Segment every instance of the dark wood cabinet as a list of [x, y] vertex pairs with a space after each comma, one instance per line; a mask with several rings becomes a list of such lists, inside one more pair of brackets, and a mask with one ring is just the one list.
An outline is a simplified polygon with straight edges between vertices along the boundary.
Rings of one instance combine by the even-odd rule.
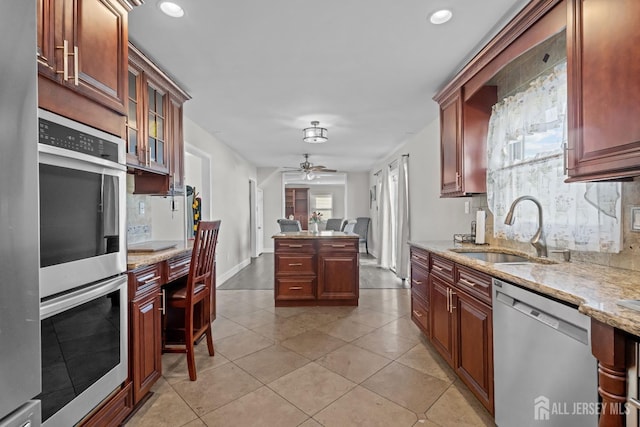
[[162, 322], [161, 292], [162, 272], [160, 263], [143, 267], [128, 273], [130, 308], [130, 374], [132, 382], [134, 404], [138, 403], [150, 390], [152, 386], [161, 376]]
[[77, 424], [78, 427], [117, 427], [122, 425], [134, 408], [131, 383], [129, 382], [116, 391], [98, 407]]
[[37, 15], [37, 52], [39, 77], [39, 106], [57, 113], [116, 135], [123, 136], [127, 95], [128, 13], [133, 6], [141, 4], [140, 0], [38, 0]]
[[330, 238], [326, 237], [306, 238], [277, 238], [275, 240], [274, 275], [274, 294], [276, 306], [317, 305], [357, 305], [359, 296], [359, 262], [358, 239], [350, 237]]
[[492, 106], [497, 102], [497, 92], [495, 86], [483, 86], [478, 92], [468, 99], [463, 99], [463, 88], [459, 89], [440, 101], [441, 157], [441, 197], [462, 196], [486, 192], [486, 139]]
[[129, 45], [127, 138], [127, 163], [136, 175], [134, 193], [139, 194], [180, 194], [184, 192], [184, 149], [183, 126], [183, 103], [191, 98], [140, 51], [134, 45]]
[[454, 350], [454, 317], [451, 309], [452, 287], [437, 277], [431, 275], [430, 298], [430, 335], [432, 344], [449, 364], [453, 366]]
[[[474, 269], [457, 264], [447, 259], [416, 247], [411, 247], [412, 319], [429, 338], [434, 347], [487, 409], [494, 414], [493, 380], [493, 338], [491, 298], [491, 277]], [[425, 280], [428, 285], [425, 290], [421, 282]]]
[[288, 219], [293, 214], [294, 219], [300, 221], [301, 227], [304, 231], [308, 229], [309, 210], [309, 188], [285, 188], [285, 215]]
[[637, 18], [640, 14], [640, 3], [634, 0], [618, 0], [614, 5], [608, 0], [570, 0], [567, 25], [568, 65], [568, 181], [583, 181], [630, 177], [640, 175], [640, 90], [640, 57], [637, 52], [640, 45], [640, 28], [637, 24]]
[[454, 334], [456, 338], [454, 363], [453, 367], [463, 381], [490, 412], [494, 414], [493, 385], [493, 358], [492, 311], [490, 307], [464, 292], [457, 290], [452, 300], [452, 311], [455, 318], [454, 322], [455, 328]]

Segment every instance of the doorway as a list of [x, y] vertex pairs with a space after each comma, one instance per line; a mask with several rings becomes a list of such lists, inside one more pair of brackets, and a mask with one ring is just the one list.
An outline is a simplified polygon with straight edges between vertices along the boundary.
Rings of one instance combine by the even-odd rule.
[[263, 211], [263, 190], [258, 187], [255, 180], [249, 179], [250, 193], [250, 229], [251, 251], [252, 257], [255, 258], [259, 257], [262, 253], [264, 249]]

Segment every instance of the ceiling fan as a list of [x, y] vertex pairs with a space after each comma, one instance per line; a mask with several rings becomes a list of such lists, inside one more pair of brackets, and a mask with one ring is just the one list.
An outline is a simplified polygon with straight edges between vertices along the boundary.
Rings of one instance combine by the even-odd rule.
[[303, 173], [305, 179], [310, 180], [315, 178], [314, 172], [338, 172], [334, 169], [328, 169], [327, 167], [320, 165], [313, 165], [313, 163], [310, 163], [308, 159], [310, 154], [303, 154], [305, 159], [303, 163], [302, 161], [297, 168], [293, 167], [286, 167], [289, 169], [293, 169], [294, 171], [298, 171]]

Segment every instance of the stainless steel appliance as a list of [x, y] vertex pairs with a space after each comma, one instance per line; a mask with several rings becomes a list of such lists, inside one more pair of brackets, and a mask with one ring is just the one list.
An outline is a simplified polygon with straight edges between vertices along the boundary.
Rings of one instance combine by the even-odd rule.
[[125, 274], [60, 295], [42, 302], [40, 310], [41, 316], [42, 374], [42, 393], [36, 397], [42, 401], [42, 414], [43, 426], [73, 426], [122, 384], [127, 379], [127, 279]]
[[35, 144], [37, 124], [37, 81], [36, 46], [36, 1], [12, 1], [8, 6], [11, 11], [0, 14], [0, 27], [4, 31], [0, 42], [0, 108], [0, 427], [28, 426], [35, 427], [40, 425], [39, 402], [31, 401], [40, 391], [40, 347], [39, 339], [38, 250], [37, 203], [34, 199], [38, 192], [37, 171], [37, 149]]
[[597, 390], [597, 362], [591, 353], [590, 338], [590, 319], [572, 307], [494, 278], [493, 285], [494, 391], [496, 424], [501, 427], [522, 426], [547, 426], [580, 427], [597, 426], [599, 409]]
[[126, 182], [125, 145], [122, 139], [44, 110], [38, 110], [39, 135], [38, 140], [39, 163], [40, 257], [40, 297], [45, 298], [96, 281], [123, 273], [126, 269]]

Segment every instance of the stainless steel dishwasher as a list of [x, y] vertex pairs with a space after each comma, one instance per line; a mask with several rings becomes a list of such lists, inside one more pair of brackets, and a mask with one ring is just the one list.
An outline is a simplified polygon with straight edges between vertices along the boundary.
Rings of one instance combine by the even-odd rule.
[[500, 427], [546, 426], [579, 427], [597, 426], [599, 409], [597, 390], [597, 362], [591, 353], [590, 336], [590, 319], [575, 308], [494, 278], [493, 285], [494, 389], [495, 403], [495, 422]]

